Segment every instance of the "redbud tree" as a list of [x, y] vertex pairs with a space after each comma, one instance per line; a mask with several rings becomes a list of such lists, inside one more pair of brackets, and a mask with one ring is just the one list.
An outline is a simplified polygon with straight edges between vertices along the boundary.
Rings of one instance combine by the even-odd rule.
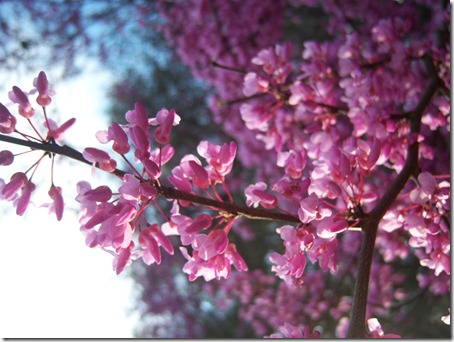
[[[0, 199], [11, 202], [19, 216], [23, 215], [36, 191], [48, 191], [50, 209], [59, 221], [64, 214], [63, 190], [54, 180], [60, 158], [69, 158], [102, 170], [118, 180], [118, 186], [94, 185], [86, 180], [78, 180], [76, 201], [80, 206], [80, 229], [88, 246], [112, 254], [114, 271], [119, 274], [134, 261], [166, 268], [172, 258], [185, 259], [180, 271], [191, 281], [202, 279], [212, 285], [211, 294], [239, 301], [239, 317], [250, 325], [256, 336], [283, 337], [396, 337], [401, 323], [412, 322], [411, 311], [397, 313], [395, 326], [385, 333], [378, 321], [424, 292], [447, 299], [450, 293], [450, 49], [449, 33], [450, 5], [447, 1], [416, 0], [410, 1], [251, 1], [190, 0], [156, 2], [160, 20], [157, 26], [183, 63], [212, 89], [209, 104], [212, 119], [230, 137], [228, 141], [210, 141], [201, 136], [194, 150], [178, 158], [178, 130], [185, 125], [186, 114], [169, 106], [151, 114], [139, 101], [123, 115], [125, 119], [100, 129], [95, 138], [106, 146], [105, 150], [89, 146], [78, 152], [64, 141], [64, 134], [78, 118], [59, 123], [52, 119], [52, 97], [57, 96], [42, 70], [27, 90], [14, 85], [8, 94], [9, 102], [0, 104], [0, 141], [22, 146], [37, 156], [29, 170], [14, 169], [14, 160], [21, 157], [4, 148], [0, 153], [0, 166], [10, 169], [10, 179], [0, 179]], [[301, 9], [313, 7], [325, 13], [326, 40], [306, 40], [298, 45], [285, 39], [292, 27], [305, 27], [298, 14]], [[269, 272], [248, 269], [247, 246], [263, 236], [280, 241], [265, 254]], [[52, 166], [48, 184], [35, 185], [33, 174], [49, 158]], [[412, 276], [420, 289], [411, 293], [404, 285]], [[397, 266], [416, 260], [416, 268], [405, 273]], [[448, 301], [438, 319], [450, 324]], [[275, 223], [272, 231], [253, 224], [257, 220]], [[327, 321], [334, 321], [335, 332], [324, 331]], [[145, 6], [139, 6], [141, 15], [150, 15]]]

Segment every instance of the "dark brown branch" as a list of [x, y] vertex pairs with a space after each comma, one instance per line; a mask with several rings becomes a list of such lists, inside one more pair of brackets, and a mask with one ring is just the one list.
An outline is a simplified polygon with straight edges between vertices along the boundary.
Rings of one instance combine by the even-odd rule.
[[[371, 212], [365, 215], [363, 222], [363, 235], [361, 248], [359, 258], [359, 264], [357, 280], [355, 285], [350, 323], [347, 335], [347, 338], [364, 338], [366, 335], [366, 313], [369, 281], [371, 268], [378, 225], [384, 215], [392, 205], [412, 174], [417, 175], [419, 171], [418, 161], [419, 151], [419, 144], [415, 142], [408, 147], [405, 165], [394, 181]], [[431, 78], [427, 87], [423, 93], [419, 102], [410, 119], [410, 134], [419, 133], [421, 126], [421, 119], [424, 112], [436, 92], [442, 84], [432, 63], [429, 58], [425, 58], [425, 62], [428, 74]]]
[[[217, 210], [223, 211], [234, 216], [241, 216], [253, 219], [280, 221], [295, 223], [300, 223], [299, 218], [295, 216], [277, 212], [273, 212], [268, 210], [252, 208], [215, 200], [169, 187], [155, 184], [160, 194], [169, 199], [182, 200], [204, 205]], [[57, 144], [45, 142], [41, 143], [20, 139], [6, 135], [0, 133], [0, 141], [28, 147], [34, 150], [40, 150], [55, 154], [62, 155], [78, 161], [84, 163], [91, 165], [92, 163], [86, 160], [80, 152], [68, 146], [61, 146]], [[126, 172], [116, 168], [112, 173], [119, 177], [123, 177]]]

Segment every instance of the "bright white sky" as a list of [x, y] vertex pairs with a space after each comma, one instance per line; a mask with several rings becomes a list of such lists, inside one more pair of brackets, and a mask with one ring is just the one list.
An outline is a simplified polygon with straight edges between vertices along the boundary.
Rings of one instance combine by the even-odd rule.
[[[59, 222], [43, 208], [37, 208], [43, 203], [48, 203], [47, 193], [50, 183], [50, 172], [43, 179], [43, 187], [36, 190], [43, 195], [43, 199], [35, 199], [36, 207], [29, 208], [23, 217], [16, 216], [12, 203], [0, 200], [0, 272], [2, 276], [2, 286], [0, 290], [0, 338], [123, 338], [132, 337], [132, 329], [138, 319], [138, 313], [131, 313], [134, 301], [131, 292], [133, 282], [124, 275], [117, 276], [112, 268], [112, 256], [100, 250], [87, 248], [80, 232], [76, 210], [66, 209], [63, 219]], [[99, 67], [92, 66], [74, 80], [53, 85], [57, 93], [48, 113], [50, 117], [57, 107], [62, 116], [60, 123], [74, 116], [78, 119], [65, 140], [71, 147], [88, 146], [98, 146], [94, 135], [98, 130], [107, 128], [109, 119], [104, 116], [107, 85], [109, 75], [101, 73]], [[82, 179], [90, 180], [91, 172], [90, 167], [84, 165], [68, 166], [64, 161], [56, 164], [55, 183], [61, 186], [68, 197], [66, 201], [70, 208], [77, 209], [78, 205], [73, 199], [76, 194], [75, 184]], [[16, 84], [25, 91], [31, 90], [33, 78], [38, 74], [39, 69], [33, 76], [18, 80], [11, 77], [11, 84], [5, 84], [6, 91], [0, 89], [0, 102], [8, 103], [7, 92]], [[0, 177], [7, 181], [12, 173], [18, 171], [19, 163], [6, 167], [0, 166]], [[17, 158], [24, 159], [29, 167], [40, 154], [30, 154]], [[92, 181], [95, 186], [101, 185], [102, 179], [98, 178]], [[18, 118], [20, 128], [25, 124], [22, 118]], [[0, 142], [0, 151], [9, 147]], [[46, 162], [44, 166], [44, 176], [50, 162]]]

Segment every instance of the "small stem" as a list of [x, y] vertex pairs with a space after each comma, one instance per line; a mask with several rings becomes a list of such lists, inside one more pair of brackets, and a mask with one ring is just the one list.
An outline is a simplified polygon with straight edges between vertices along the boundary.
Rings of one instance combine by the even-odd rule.
[[30, 125], [35, 132], [42, 141], [44, 141], [44, 140], [38, 131], [33, 124], [30, 119], [27, 119]]
[[211, 62], [212, 66], [220, 68], [226, 70], [242, 74], [246, 74], [247, 72], [244, 70], [228, 66], [227, 66], [220, 64], [214, 60]]

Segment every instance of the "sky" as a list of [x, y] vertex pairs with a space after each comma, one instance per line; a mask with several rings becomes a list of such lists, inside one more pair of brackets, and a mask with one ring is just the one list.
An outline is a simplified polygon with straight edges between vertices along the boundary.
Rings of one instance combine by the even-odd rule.
[[[17, 216], [11, 202], [0, 201], [0, 269], [2, 285], [0, 291], [0, 338], [122, 338], [133, 337], [132, 332], [139, 315], [133, 312], [133, 282], [124, 274], [117, 276], [112, 268], [112, 256], [104, 251], [87, 247], [79, 230], [77, 203], [74, 199], [77, 181], [85, 179], [97, 186], [108, 178], [98, 172], [92, 177], [90, 166], [70, 164], [62, 161], [56, 163], [54, 178], [56, 185], [62, 186], [67, 206], [62, 220], [58, 222], [41, 204], [51, 202], [47, 195], [50, 184], [49, 168], [43, 164], [41, 179], [37, 172], [36, 179], [38, 186], [33, 199], [34, 205], [30, 206], [22, 217]], [[48, 115], [56, 118], [59, 123], [76, 116], [76, 122], [66, 136], [65, 143], [78, 149], [82, 146], [100, 147], [94, 135], [98, 130], [108, 128], [109, 121], [106, 115], [106, 90], [111, 76], [94, 63], [88, 63], [80, 76], [55, 85], [49, 80], [56, 92], [52, 104], [48, 109]], [[11, 166], [0, 166], [0, 178], [8, 181], [12, 173], [31, 165], [40, 155], [27, 154], [16, 158]], [[8, 103], [7, 92], [15, 85], [30, 91], [35, 74], [11, 77], [0, 91], [0, 103]], [[18, 118], [18, 127], [23, 127], [26, 121]], [[7, 144], [0, 142], [0, 150], [10, 148]], [[13, 106], [12, 113], [18, 112]]]

